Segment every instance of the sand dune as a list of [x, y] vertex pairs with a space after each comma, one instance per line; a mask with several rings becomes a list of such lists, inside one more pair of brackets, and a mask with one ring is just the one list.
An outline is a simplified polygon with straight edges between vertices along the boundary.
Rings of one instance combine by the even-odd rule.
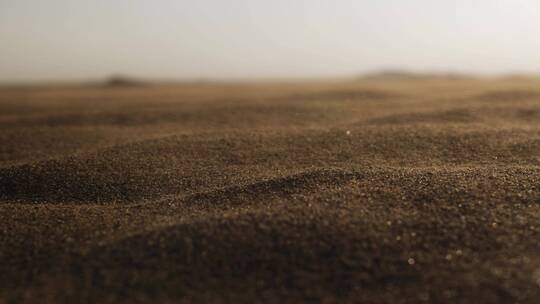
[[126, 87], [49, 87], [0, 90], [0, 260], [0, 302], [53, 303], [134, 303], [326, 302], [395, 303], [537, 303], [540, 299], [540, 113], [540, 98], [534, 81], [428, 79], [282, 84], [215, 84]]

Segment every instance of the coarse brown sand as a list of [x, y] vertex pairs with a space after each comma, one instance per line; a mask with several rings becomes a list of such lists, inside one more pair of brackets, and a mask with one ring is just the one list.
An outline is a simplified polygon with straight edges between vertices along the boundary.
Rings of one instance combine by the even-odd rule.
[[308, 82], [304, 83], [198, 84], [123, 86], [79, 86], [3, 87], [0, 91], [0, 303], [454, 303], [540, 303], [540, 80], [418, 79]]

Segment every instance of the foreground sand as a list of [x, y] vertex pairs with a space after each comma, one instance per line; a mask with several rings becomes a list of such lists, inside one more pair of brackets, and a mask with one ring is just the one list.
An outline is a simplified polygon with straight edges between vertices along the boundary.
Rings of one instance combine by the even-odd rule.
[[126, 88], [71, 87], [0, 88], [0, 303], [108, 303], [162, 302], [203, 303], [301, 302], [416, 303], [540, 303], [540, 82], [531, 80], [449, 80], [365, 81], [352, 82], [150, 86]]

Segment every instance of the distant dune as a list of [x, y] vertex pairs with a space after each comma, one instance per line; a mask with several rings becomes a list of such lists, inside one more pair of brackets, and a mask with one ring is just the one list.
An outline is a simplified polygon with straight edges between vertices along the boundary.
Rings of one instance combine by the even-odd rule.
[[[43, 87], [25, 90], [0, 89], [0, 303], [309, 303], [539, 303], [540, 295], [540, 81], [508, 79], [474, 79], [460, 75], [428, 75], [386, 70], [355, 81], [306, 83], [153, 85], [129, 78], [114, 77], [101, 86], [68, 87]], [[416, 79], [403, 82], [390, 79]]]
[[439, 73], [417, 72], [405, 70], [393, 69], [384, 70], [376, 71], [364, 74], [360, 76], [360, 79], [390, 80], [424, 80], [429, 79], [452, 80], [465, 80], [469, 79], [476, 78], [475, 76], [466, 74], [448, 72], [446, 73]]

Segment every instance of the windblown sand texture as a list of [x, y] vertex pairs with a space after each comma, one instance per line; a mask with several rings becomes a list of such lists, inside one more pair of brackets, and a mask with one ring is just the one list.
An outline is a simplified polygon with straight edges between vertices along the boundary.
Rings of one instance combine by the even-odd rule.
[[396, 303], [540, 303], [540, 80], [415, 79], [382, 81], [372, 80], [298, 83], [145, 85], [141, 86], [54, 86], [1, 88], [0, 95], [0, 303]]

